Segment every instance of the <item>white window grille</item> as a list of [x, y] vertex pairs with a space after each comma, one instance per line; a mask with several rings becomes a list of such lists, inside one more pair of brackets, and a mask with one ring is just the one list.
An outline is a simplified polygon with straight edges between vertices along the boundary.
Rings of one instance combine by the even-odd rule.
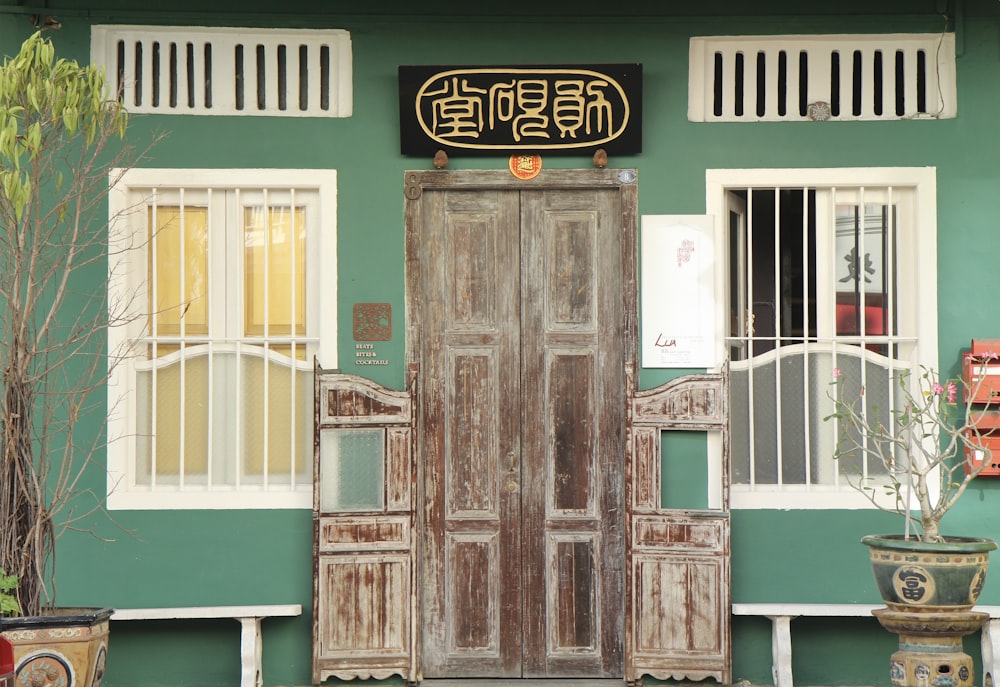
[[919, 118], [949, 118], [956, 117], [955, 38], [953, 33], [929, 34], [759, 36], [692, 37], [690, 44], [688, 117], [695, 122], [846, 120], [893, 120]]
[[171, 27], [116, 25], [98, 25], [91, 28], [91, 62], [105, 67], [110, 88], [114, 88], [129, 112], [163, 114], [295, 116], [306, 117], [347, 117], [352, 115], [352, 59], [350, 34], [343, 30], [284, 30], [210, 27]]
[[722, 221], [716, 245], [725, 247], [718, 276], [719, 316], [730, 362], [733, 490], [734, 505], [741, 507], [787, 508], [862, 507], [866, 501], [849, 485], [860, 478], [878, 483], [880, 467], [861, 458], [833, 460], [837, 426], [823, 420], [833, 409], [830, 384], [834, 369], [840, 369], [846, 390], [864, 388], [869, 410], [887, 414], [894, 406], [891, 380], [903, 370], [937, 366], [934, 170], [857, 170], [710, 170], [707, 174], [709, 199]]
[[109, 302], [115, 310], [128, 303], [130, 316], [108, 333], [112, 353], [123, 356], [109, 384], [109, 508], [228, 508], [311, 507], [313, 384], [314, 358], [335, 367], [336, 301], [335, 172], [323, 170], [133, 170], [124, 173], [111, 203], [116, 258], [109, 267]]

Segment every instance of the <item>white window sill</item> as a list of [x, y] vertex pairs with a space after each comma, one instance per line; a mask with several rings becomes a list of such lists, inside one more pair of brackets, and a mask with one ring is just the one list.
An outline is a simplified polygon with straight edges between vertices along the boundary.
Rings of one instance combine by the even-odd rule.
[[121, 490], [113, 491], [108, 495], [107, 506], [109, 510], [203, 510], [240, 509], [313, 509], [313, 497], [311, 484], [293, 491], [269, 491], [244, 489], [238, 492], [230, 488], [207, 490], [189, 489], [185, 491], [162, 489], [155, 490], [135, 488], [128, 491]]
[[731, 490], [731, 509], [812, 510], [825, 510], [834, 509], [853, 510], [874, 509], [875, 507], [867, 497], [848, 486], [816, 485], [812, 486], [798, 485], [732, 485]]

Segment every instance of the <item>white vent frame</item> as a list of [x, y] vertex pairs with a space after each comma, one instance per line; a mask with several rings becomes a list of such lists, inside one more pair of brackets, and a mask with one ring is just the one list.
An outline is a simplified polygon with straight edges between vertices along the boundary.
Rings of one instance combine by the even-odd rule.
[[350, 33], [345, 30], [281, 30], [226, 27], [191, 27], [128, 25], [94, 25], [91, 30], [91, 62], [106, 69], [108, 88], [122, 91], [119, 96], [130, 113], [205, 115], [302, 117], [350, 117], [353, 109], [352, 52]]
[[[688, 120], [695, 122], [781, 121], [837, 120], [849, 121], [954, 118], [957, 113], [954, 33], [932, 34], [853, 34], [691, 37], [689, 48]], [[764, 61], [763, 94], [758, 93], [758, 60]], [[798, 55], [807, 54], [807, 72], [801, 81]], [[737, 109], [737, 89], [742, 87], [743, 103], [742, 114]], [[784, 60], [785, 79], [778, 78], [779, 60]], [[881, 61], [881, 80], [873, 78], [877, 61]], [[856, 97], [855, 54], [860, 58]], [[743, 78], [738, 80], [738, 60], [742, 61]], [[786, 111], [779, 111], [782, 95]], [[882, 104], [875, 101], [880, 88]], [[721, 70], [720, 81], [716, 81], [716, 71]], [[898, 106], [897, 97], [902, 97], [902, 107]]]

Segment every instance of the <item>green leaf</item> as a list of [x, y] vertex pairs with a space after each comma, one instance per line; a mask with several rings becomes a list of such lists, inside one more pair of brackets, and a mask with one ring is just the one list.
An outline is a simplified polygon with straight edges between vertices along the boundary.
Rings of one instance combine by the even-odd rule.
[[17, 577], [13, 575], [7, 575], [5, 569], [0, 569], [0, 616], [8, 616], [21, 613], [21, 609], [13, 593], [17, 591], [18, 581]]
[[26, 138], [29, 151], [29, 158], [34, 160], [41, 147], [42, 132], [40, 122], [35, 121], [29, 128]]
[[0, 568], [0, 591], [5, 592], [9, 592], [17, 588], [17, 577], [13, 575], [8, 575], [4, 569]]
[[67, 107], [63, 112], [62, 116], [64, 125], [68, 132], [73, 133], [76, 131], [78, 120], [78, 113], [73, 109]]

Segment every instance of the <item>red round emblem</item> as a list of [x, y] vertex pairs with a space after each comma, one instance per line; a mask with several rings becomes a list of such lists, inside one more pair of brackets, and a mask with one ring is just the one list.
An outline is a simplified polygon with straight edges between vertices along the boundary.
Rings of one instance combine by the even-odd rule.
[[510, 156], [509, 161], [509, 168], [511, 173], [516, 177], [523, 180], [527, 180], [535, 178], [540, 172], [542, 168], [542, 160], [541, 156], [537, 154], [533, 155], [515, 154]]

